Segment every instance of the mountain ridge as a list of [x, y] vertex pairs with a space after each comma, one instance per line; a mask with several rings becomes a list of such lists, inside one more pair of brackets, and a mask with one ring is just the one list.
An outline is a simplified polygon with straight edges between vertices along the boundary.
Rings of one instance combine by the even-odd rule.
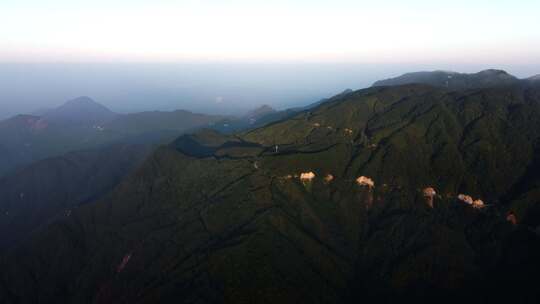
[[378, 81], [371, 86], [388, 86], [421, 83], [441, 87], [460, 90], [465, 89], [484, 88], [495, 87], [503, 85], [510, 85], [517, 84], [521, 81], [514, 76], [509, 74], [505, 70], [489, 69], [474, 73], [460, 73], [449, 71], [442, 71], [440, 70], [428, 72], [429, 71], [419, 72], [407, 73], [397, 77]]
[[[539, 298], [533, 280], [539, 269], [540, 238], [532, 231], [539, 223], [537, 218], [525, 219], [537, 207], [539, 175], [536, 166], [540, 149], [540, 87], [509, 86], [455, 91], [418, 84], [393, 87], [375, 87], [347, 93], [281, 121], [230, 136], [207, 130], [183, 136], [152, 154], [143, 165], [105, 197], [74, 210], [72, 216], [56, 222], [1, 258], [0, 300], [7, 302], [56, 301], [76, 303], [82, 301], [134, 303], [174, 302], [179, 299], [196, 303], [356, 303], [363, 300], [401, 301], [496, 302]], [[461, 194], [485, 201], [486, 207], [474, 207], [459, 199]], [[516, 224], [507, 221], [507, 211], [515, 214]], [[436, 192], [430, 199], [423, 191], [429, 187]], [[371, 180], [373, 184], [362, 184], [357, 181]], [[20, 280], [10, 280], [16, 274]]]
[[89, 98], [84, 97], [69, 101], [56, 109], [47, 111], [43, 116], [29, 115], [18, 115], [0, 122], [0, 137], [3, 147], [0, 151], [0, 176], [31, 163], [49, 157], [62, 155], [68, 152], [99, 147], [105, 145], [116, 143], [124, 143], [157, 144], [169, 142], [182, 133], [202, 127], [208, 127], [224, 119], [224, 116], [198, 114], [183, 110], [167, 112], [163, 111], [145, 112], [126, 114], [116, 114]]

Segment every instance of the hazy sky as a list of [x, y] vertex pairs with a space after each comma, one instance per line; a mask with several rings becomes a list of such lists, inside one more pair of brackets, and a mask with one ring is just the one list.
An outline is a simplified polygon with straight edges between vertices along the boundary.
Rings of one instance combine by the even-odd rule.
[[0, 62], [81, 61], [162, 61], [273, 61], [389, 63], [439, 63], [457, 62], [462, 63], [523, 64], [540, 62], [540, 0], [410, 0], [406, 1], [390, 0], [270, 0], [147, 0], [0, 0]]

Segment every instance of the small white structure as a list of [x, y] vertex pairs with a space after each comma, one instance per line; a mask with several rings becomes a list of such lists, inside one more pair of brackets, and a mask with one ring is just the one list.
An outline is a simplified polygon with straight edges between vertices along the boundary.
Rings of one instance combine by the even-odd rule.
[[361, 176], [357, 178], [356, 181], [360, 186], [368, 186], [369, 188], [373, 188], [374, 186], [374, 181], [370, 178], [365, 176]]
[[353, 134], [353, 130], [348, 128], [345, 128], [344, 131], [346, 134], [351, 135]]
[[320, 127], [321, 126], [320, 123], [314, 123], [313, 126], [316, 127]]

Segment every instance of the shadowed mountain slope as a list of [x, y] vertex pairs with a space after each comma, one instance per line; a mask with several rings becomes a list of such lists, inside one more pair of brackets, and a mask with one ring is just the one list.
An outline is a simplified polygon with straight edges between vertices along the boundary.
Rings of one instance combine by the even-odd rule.
[[[534, 283], [539, 270], [540, 239], [533, 230], [538, 224], [531, 210], [538, 208], [539, 188], [540, 90], [536, 87], [515, 86], [451, 92], [422, 84], [396, 87], [377, 87], [344, 94], [285, 120], [236, 135], [224, 135], [208, 130], [180, 137], [170, 145], [159, 149], [134, 173], [105, 198], [74, 210], [71, 216], [56, 221], [1, 258], [0, 301], [7, 303], [223, 303], [338, 303], [420, 301], [491, 303], [509, 301], [534, 303], [539, 297]], [[457, 198], [462, 193], [485, 201], [485, 208], [474, 208]], [[356, 180], [360, 175], [373, 179], [374, 187], [359, 185]], [[515, 212], [516, 226], [507, 221], [507, 211]], [[437, 191], [430, 199], [422, 192], [428, 186]]]
[[4, 250], [8, 246], [25, 238], [33, 231], [56, 218], [71, 214], [71, 209], [95, 200], [118, 184], [120, 180], [135, 169], [151, 151], [151, 147], [140, 145], [115, 145], [106, 148], [75, 152], [59, 157], [42, 160], [0, 179], [0, 249]]

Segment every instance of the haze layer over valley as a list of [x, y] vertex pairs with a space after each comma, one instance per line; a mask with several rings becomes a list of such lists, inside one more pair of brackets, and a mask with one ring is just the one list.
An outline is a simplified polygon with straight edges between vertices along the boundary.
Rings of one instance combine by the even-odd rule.
[[513, 65], [505, 66], [449, 64], [384, 64], [334, 63], [200, 63], [24, 63], [0, 64], [0, 120], [18, 114], [40, 114], [43, 110], [53, 108], [79, 96], [88, 96], [117, 113], [124, 113], [161, 110], [161, 111], [186, 110], [199, 113], [221, 115], [239, 115], [265, 104], [277, 109], [305, 106], [316, 101], [339, 93], [346, 89], [358, 89], [368, 87], [377, 80], [393, 77], [410, 71], [451, 70], [466, 72], [474, 72], [491, 68], [503, 68], [518, 77], [523, 78], [535, 75], [540, 69], [540, 65]]

